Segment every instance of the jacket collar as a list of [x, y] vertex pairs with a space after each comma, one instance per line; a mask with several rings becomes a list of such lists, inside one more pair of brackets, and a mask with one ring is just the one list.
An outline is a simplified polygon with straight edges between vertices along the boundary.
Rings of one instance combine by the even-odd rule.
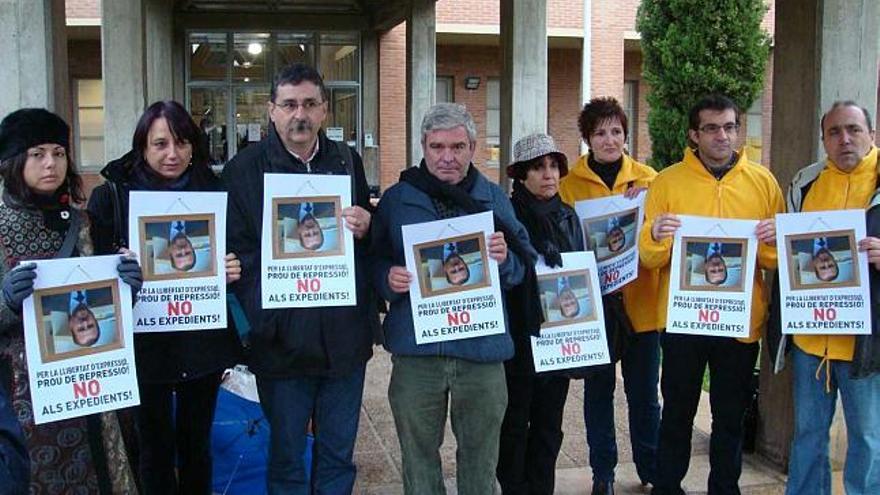
[[[706, 168], [706, 167], [696, 154], [690, 147], [686, 147], [684, 151], [684, 156], [682, 162], [688, 169], [700, 175], [713, 180], [717, 180]], [[732, 179], [742, 172], [749, 160], [744, 149], [736, 150], [737, 156], [737, 160], [731, 168], [719, 181], [724, 182]]]
[[878, 147], [872, 146], [868, 153], [864, 156], [856, 167], [851, 172], [846, 172], [840, 169], [837, 165], [830, 157], [826, 159], [826, 170], [837, 174], [846, 175], [859, 175], [866, 172], [870, 169], [874, 169], [874, 173], [878, 173], [878, 166], [880, 166], [878, 162]]
[[[607, 185], [602, 180], [588, 165], [589, 152], [580, 156], [570, 173], [577, 178], [598, 184], [602, 187], [607, 189]], [[628, 154], [624, 153], [620, 171], [615, 179], [613, 191], [620, 186], [628, 183], [637, 181], [639, 178], [636, 173], [634, 161]]]
[[[267, 139], [267, 155], [269, 166], [268, 172], [284, 172], [309, 173], [306, 164], [289, 152], [283, 144], [273, 123], [270, 121]], [[330, 146], [323, 128], [318, 131], [318, 148], [317, 152], [310, 162], [312, 167], [312, 172], [329, 157], [339, 155], [336, 146]]]

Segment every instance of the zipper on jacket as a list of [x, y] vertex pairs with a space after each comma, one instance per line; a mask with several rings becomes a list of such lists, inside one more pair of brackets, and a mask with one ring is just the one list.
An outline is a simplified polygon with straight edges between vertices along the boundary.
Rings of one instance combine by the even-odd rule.
[[307, 171], [307, 173], [311, 173], [312, 172], [311, 167], [310, 161], [305, 163]]

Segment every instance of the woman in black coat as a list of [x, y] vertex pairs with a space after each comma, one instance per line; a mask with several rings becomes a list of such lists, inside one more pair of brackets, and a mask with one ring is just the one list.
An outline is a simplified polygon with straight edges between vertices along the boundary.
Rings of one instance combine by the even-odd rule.
[[[210, 435], [215, 403], [223, 371], [236, 363], [240, 355], [240, 345], [233, 329], [207, 330], [135, 334], [135, 349], [141, 404], [137, 413], [140, 453], [141, 492], [145, 494], [210, 494], [212, 473]], [[151, 105], [141, 117], [134, 133], [132, 150], [122, 157], [109, 163], [101, 172], [107, 182], [94, 190], [88, 205], [96, 254], [113, 253], [127, 246], [129, 191], [168, 191], [197, 192], [222, 190], [222, 184], [209, 167], [206, 139], [186, 110], [175, 101], [160, 101]], [[226, 277], [228, 283], [240, 278], [240, 263], [233, 253], [226, 256]]]
[[[529, 336], [539, 334], [539, 327], [542, 319], [524, 313], [541, 307], [528, 299], [538, 297], [535, 281], [527, 277], [525, 282], [507, 293], [508, 322], [515, 347], [515, 357], [505, 363], [508, 392], [508, 404], [501, 430], [497, 477], [505, 494], [553, 494], [556, 462], [563, 438], [562, 419], [570, 378], [584, 378], [585, 368], [555, 372], [535, 373]], [[561, 253], [585, 249], [582, 231], [574, 209], [563, 203], [558, 193], [560, 179], [568, 173], [567, 158], [556, 147], [552, 137], [544, 134], [535, 134], [519, 139], [514, 148], [514, 163], [507, 167], [508, 176], [514, 179], [511, 199], [518, 219], [527, 229], [532, 245], [550, 267], [562, 266]]]

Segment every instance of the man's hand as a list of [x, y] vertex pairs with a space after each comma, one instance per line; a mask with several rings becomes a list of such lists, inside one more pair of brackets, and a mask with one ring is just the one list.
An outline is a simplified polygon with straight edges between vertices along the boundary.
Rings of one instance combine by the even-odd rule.
[[489, 236], [488, 252], [489, 256], [500, 264], [506, 260], [508, 252], [507, 244], [504, 238], [504, 234], [501, 232], [495, 232]]
[[681, 225], [681, 222], [675, 214], [669, 213], [665, 213], [657, 216], [654, 220], [651, 230], [652, 239], [657, 243], [666, 238], [673, 237], [675, 233]]
[[624, 197], [627, 199], [633, 199], [637, 197], [641, 192], [647, 190], [647, 187], [641, 187], [635, 186], [627, 189], [624, 193]]
[[356, 205], [343, 209], [342, 214], [346, 226], [353, 234], [354, 238], [359, 239], [363, 239], [369, 231], [371, 222], [371, 213], [359, 206]]
[[402, 294], [408, 292], [412, 279], [412, 275], [402, 266], [392, 266], [389, 271], [387, 279], [389, 287], [395, 293]]
[[769, 218], [759, 222], [756, 228], [755, 233], [758, 241], [771, 246], [776, 246], [776, 236], [775, 219]]
[[225, 257], [226, 284], [230, 284], [240, 279], [242, 271], [241, 262], [234, 253], [228, 253]]
[[858, 242], [859, 251], [867, 252], [868, 258], [868, 262], [873, 265], [875, 269], [880, 270], [880, 239], [873, 237], [867, 237]]

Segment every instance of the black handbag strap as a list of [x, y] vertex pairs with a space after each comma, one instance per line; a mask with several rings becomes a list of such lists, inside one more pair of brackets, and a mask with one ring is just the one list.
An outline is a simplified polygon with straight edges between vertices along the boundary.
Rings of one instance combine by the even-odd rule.
[[111, 192], [111, 202], [113, 206], [113, 244], [116, 249], [127, 247], [127, 239], [125, 239], [121, 233], [125, 231], [124, 226], [125, 220], [121, 205], [120, 190], [119, 186], [114, 181], [108, 181], [107, 184], [109, 185]]
[[61, 247], [54, 257], [55, 258], [67, 258], [72, 256], [76, 247], [82, 225], [82, 214], [77, 210], [71, 209], [71, 217], [70, 222]]

